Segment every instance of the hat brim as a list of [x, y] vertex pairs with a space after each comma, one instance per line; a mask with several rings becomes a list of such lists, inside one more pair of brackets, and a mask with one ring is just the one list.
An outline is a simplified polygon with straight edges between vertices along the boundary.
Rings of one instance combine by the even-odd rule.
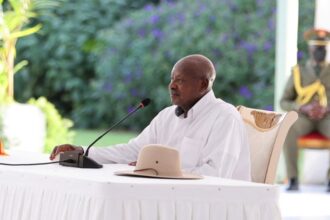
[[308, 43], [308, 45], [313, 46], [327, 46], [330, 42], [329, 40], [309, 40]]
[[144, 172], [145, 171], [124, 170], [126, 171], [117, 171], [113, 174], [123, 176], [141, 177], [159, 178], [166, 179], [201, 179], [204, 177], [196, 174], [185, 173], [182, 173], [182, 176], [172, 176], [160, 175], [156, 175]]

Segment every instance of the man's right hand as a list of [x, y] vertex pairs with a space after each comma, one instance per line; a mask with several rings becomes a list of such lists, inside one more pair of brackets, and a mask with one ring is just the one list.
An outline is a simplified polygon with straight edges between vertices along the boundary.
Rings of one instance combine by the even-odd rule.
[[300, 111], [305, 114], [311, 119], [315, 120], [319, 120], [326, 116], [327, 112], [327, 108], [322, 107], [317, 101], [314, 101], [310, 103], [305, 105], [301, 106]]
[[50, 155], [50, 160], [54, 160], [57, 155], [62, 152], [78, 150], [82, 151], [83, 154], [84, 151], [82, 147], [80, 147], [68, 144], [64, 144], [62, 145], [55, 146], [53, 150]]

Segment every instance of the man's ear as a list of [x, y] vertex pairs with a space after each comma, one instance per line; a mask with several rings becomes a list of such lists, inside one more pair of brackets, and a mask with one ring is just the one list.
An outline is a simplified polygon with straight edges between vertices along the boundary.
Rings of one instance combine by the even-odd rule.
[[209, 86], [209, 82], [210, 83], [208, 79], [202, 79], [201, 82], [201, 92], [203, 93], [208, 90]]

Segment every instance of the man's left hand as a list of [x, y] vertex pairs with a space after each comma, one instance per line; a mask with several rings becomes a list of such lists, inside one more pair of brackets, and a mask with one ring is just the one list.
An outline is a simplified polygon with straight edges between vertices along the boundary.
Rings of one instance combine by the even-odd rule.
[[315, 120], [319, 120], [325, 117], [327, 113], [327, 108], [322, 107], [324, 106], [318, 105], [314, 105], [312, 110], [311, 111], [309, 115], [309, 117]]

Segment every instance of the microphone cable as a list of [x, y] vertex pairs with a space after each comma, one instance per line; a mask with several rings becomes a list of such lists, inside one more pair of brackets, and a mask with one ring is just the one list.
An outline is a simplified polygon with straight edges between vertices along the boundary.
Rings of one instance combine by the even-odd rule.
[[4, 163], [0, 163], [0, 165], [11, 166], [28, 166], [41, 165], [45, 165], [58, 163], [63, 162], [71, 162], [74, 160], [70, 160], [71, 159], [67, 160], [59, 161], [48, 162], [32, 163], [22, 163], [18, 164]]
[[[123, 118], [122, 119], [107, 130], [87, 147], [86, 151], [82, 158], [82, 167], [85, 168], [94, 168], [96, 167], [90, 167], [86, 165], [84, 165], [84, 160], [90, 163], [91, 163], [91, 159], [89, 158], [88, 157], [89, 149], [100, 139], [110, 131], [116, 126], [126, 119], [138, 110], [145, 107], [149, 105], [151, 101], [149, 98], [145, 98], [147, 99], [142, 100], [139, 104], [134, 110], [130, 112]], [[10, 164], [12, 163], [0, 163], [0, 165], [13, 166], [26, 166], [41, 165], [45, 165], [59, 163], [62, 165], [68, 166], [72, 166], [72, 164], [78, 167], [80, 167], [79, 165], [75, 165], [78, 163], [79, 159], [78, 159], [80, 155], [78, 154], [74, 156], [78, 157], [77, 158], [77, 160], [70, 159], [66, 159], [57, 161], [50, 162], [32, 163]], [[100, 168], [103, 166], [98, 164], [94, 161], [92, 161], [93, 163], [98, 165], [96, 168]]]

